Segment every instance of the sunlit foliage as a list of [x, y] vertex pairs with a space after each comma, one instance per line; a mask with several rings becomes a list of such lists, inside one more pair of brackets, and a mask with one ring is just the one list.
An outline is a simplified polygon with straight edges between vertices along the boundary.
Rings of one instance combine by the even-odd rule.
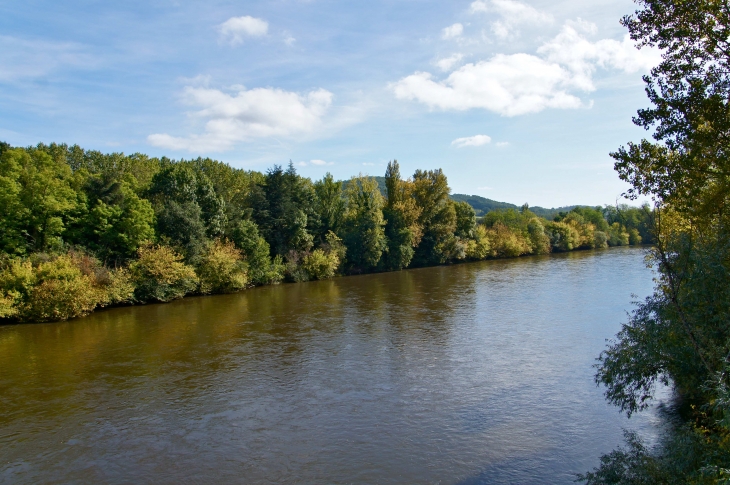
[[626, 207], [577, 208], [550, 221], [539, 218], [525, 205], [521, 210], [490, 211], [480, 222], [469, 203], [452, 201], [446, 175], [440, 170], [416, 170], [410, 179], [402, 177], [398, 161], [389, 162], [384, 177], [359, 176], [347, 181], [336, 181], [330, 173], [314, 182], [299, 175], [291, 162], [286, 169], [275, 165], [265, 173], [241, 170], [208, 158], [176, 161], [137, 154], [104, 153], [56, 143], [21, 149], [0, 143], [0, 256], [4, 284], [0, 299], [0, 319], [36, 321], [73, 318], [101, 306], [150, 301], [169, 301], [190, 294], [226, 293], [257, 285], [325, 279], [341, 274], [399, 270], [412, 267], [645, 242], [651, 242], [648, 232], [651, 210]]

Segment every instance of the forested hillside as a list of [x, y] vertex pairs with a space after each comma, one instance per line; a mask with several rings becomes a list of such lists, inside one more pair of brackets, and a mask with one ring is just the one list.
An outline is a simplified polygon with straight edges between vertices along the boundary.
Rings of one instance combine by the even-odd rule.
[[[482, 216], [489, 212], [496, 210], [511, 209], [519, 209], [520, 206], [504, 202], [500, 202], [475, 195], [458, 194], [454, 194], [450, 197], [457, 202], [465, 202], [474, 208], [478, 216]], [[560, 214], [561, 212], [566, 213], [577, 207], [576, 205], [548, 209], [537, 206], [529, 206], [531, 212], [540, 217], [547, 219], [552, 219]]]
[[451, 200], [447, 178], [441, 170], [419, 171], [404, 179], [396, 161], [389, 163], [380, 188], [375, 177], [359, 176], [342, 183], [328, 174], [316, 182], [298, 175], [291, 162], [288, 167], [274, 166], [264, 173], [236, 169], [212, 159], [173, 160], [142, 155], [106, 154], [66, 145], [40, 145], [26, 149], [0, 145], [0, 321], [55, 321], [79, 316], [108, 305], [169, 301], [186, 295], [234, 292], [256, 285], [329, 278], [339, 274], [355, 274], [457, 262], [651, 242], [652, 212], [646, 208], [577, 208], [547, 221], [526, 208], [491, 211], [478, 225], [475, 211], [468, 203]]

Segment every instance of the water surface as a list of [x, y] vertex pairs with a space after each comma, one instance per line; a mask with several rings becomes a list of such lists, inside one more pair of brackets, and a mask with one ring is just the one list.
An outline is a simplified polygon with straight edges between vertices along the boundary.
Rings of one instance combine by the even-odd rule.
[[595, 358], [620, 327], [635, 293], [642, 299], [652, 290], [652, 273], [643, 263], [644, 250], [626, 248], [450, 266], [259, 288], [232, 295], [186, 299], [170, 304], [111, 309], [71, 322], [0, 327], [0, 483], [239, 483], [243, 484], [320, 483], [563, 484], [598, 464], [598, 456], [620, 444], [623, 426], [650, 438], [656, 434], [656, 416], [652, 411], [628, 420], [603, 401], [602, 391], [593, 384]]

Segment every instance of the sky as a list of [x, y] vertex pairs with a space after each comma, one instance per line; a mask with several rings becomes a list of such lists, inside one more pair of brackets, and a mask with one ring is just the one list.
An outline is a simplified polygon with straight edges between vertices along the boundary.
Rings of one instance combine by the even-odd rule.
[[0, 2], [0, 139], [18, 147], [58, 141], [104, 152], [143, 153], [177, 159], [207, 156], [247, 170], [262, 170], [292, 161], [301, 175], [317, 179], [329, 172], [341, 180], [359, 174], [382, 175], [389, 160], [398, 159], [404, 177], [419, 169], [444, 169], [454, 193], [465, 193], [513, 203], [553, 207], [575, 204], [600, 205], [617, 203], [628, 186], [617, 178], [609, 153], [627, 142], [650, 135], [630, 122], [637, 109], [648, 107], [642, 77], [660, 60], [658, 51], [636, 49], [618, 20], [636, 9], [631, 0], [370, 0], [362, 3], [325, 0], [218, 1], [128, 0], [123, 2], [26, 0]]

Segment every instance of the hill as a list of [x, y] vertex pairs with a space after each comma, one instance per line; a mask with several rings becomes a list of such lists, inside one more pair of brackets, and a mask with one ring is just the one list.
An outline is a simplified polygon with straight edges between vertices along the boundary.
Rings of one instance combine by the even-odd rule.
[[[462, 201], [466, 202], [474, 208], [478, 216], [482, 216], [491, 211], [501, 209], [515, 209], [517, 210], [521, 207], [511, 203], [501, 202], [475, 195], [459, 194], [452, 194], [451, 198], [456, 201]], [[578, 205], [567, 206], [547, 209], [539, 206], [530, 206], [530, 211], [541, 217], [548, 219], [552, 219], [560, 212], [568, 212]]]
[[[478, 216], [482, 216], [491, 211], [501, 209], [514, 209], [519, 210], [521, 206], [505, 202], [501, 202], [475, 195], [459, 194], [451, 194], [451, 199], [458, 202], [461, 201], [467, 202], [476, 212]], [[538, 216], [547, 219], [552, 219], [560, 212], [568, 212], [579, 205], [566, 206], [555, 208], [545, 208], [538, 206], [530, 206], [530, 210]], [[381, 193], [386, 196], [385, 177], [381, 176], [370, 176], [377, 181]], [[343, 180], [343, 190], [349, 185], [349, 180]]]

